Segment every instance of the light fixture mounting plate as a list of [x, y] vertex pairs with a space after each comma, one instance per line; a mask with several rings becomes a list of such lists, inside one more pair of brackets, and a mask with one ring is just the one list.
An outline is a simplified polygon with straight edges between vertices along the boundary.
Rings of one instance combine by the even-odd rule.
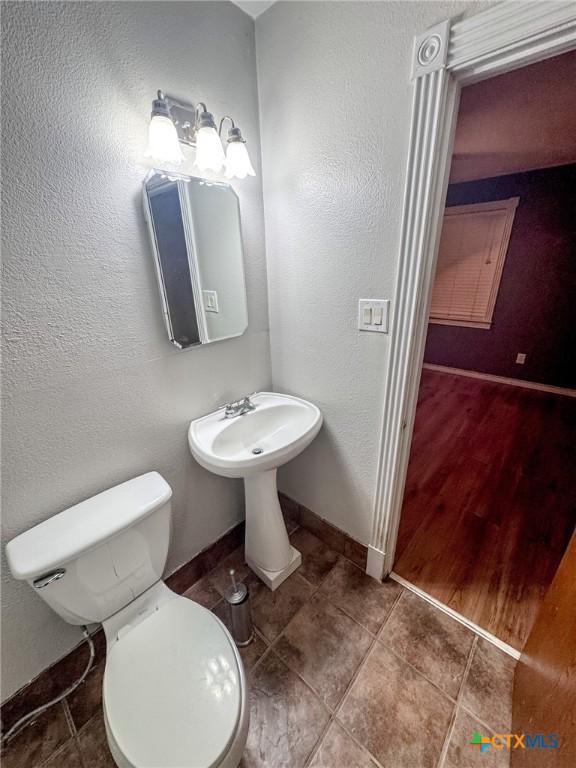
[[196, 113], [196, 107], [192, 105], [183, 104], [166, 95], [165, 99], [170, 111], [170, 115], [173, 121], [177, 131], [179, 141], [189, 146], [196, 146], [195, 135]]

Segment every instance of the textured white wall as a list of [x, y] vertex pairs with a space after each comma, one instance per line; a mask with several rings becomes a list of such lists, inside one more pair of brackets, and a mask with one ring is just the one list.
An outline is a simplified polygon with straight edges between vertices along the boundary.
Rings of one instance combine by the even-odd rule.
[[361, 541], [369, 542], [375, 485], [388, 336], [356, 331], [358, 298], [392, 298], [397, 265], [412, 97], [410, 72], [413, 37], [435, 23], [463, 12], [473, 13], [488, 5], [468, 2], [278, 2], [256, 21], [270, 312], [270, 327], [274, 389], [308, 397], [323, 409], [326, 427], [305, 454], [279, 471], [279, 488]]
[[[243, 337], [180, 353], [167, 341], [141, 205], [141, 181], [147, 170], [142, 164], [151, 101], [158, 87], [181, 99], [203, 99], [217, 115], [232, 113], [249, 139], [253, 162], [260, 169], [253, 21], [233, 4], [216, 2], [20, 3], [2, 3], [3, 123], [4, 390], [3, 493], [3, 536], [5, 540], [89, 495], [147, 470], [158, 469], [173, 486], [174, 533], [168, 569], [173, 570], [237, 522], [243, 514], [241, 484], [209, 474], [192, 460], [186, 443], [187, 422], [225, 400], [270, 385], [268, 326], [261, 186], [258, 178], [237, 184], [242, 213], [249, 306], [249, 330]], [[64, 624], [24, 583], [15, 583], [4, 566], [2, 579], [3, 698], [10, 694], [79, 641], [79, 630]]]

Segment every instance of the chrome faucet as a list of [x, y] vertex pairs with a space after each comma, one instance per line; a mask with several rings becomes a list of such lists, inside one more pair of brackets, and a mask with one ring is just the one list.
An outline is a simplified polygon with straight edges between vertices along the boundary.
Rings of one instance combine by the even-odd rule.
[[246, 396], [239, 400], [226, 404], [224, 418], [229, 419], [244, 415], [244, 414], [255, 410], [256, 406], [251, 402], [250, 397], [252, 396]]

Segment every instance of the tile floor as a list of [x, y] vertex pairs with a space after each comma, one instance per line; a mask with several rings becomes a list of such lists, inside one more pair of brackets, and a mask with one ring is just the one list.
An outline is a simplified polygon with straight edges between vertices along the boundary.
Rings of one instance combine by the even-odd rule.
[[[302, 551], [304, 565], [273, 594], [244, 565], [241, 549], [232, 553], [185, 593], [228, 622], [227, 606], [222, 597], [231, 566], [250, 586], [256, 641], [241, 651], [250, 685], [251, 726], [241, 768], [476, 768], [503, 768], [508, 765], [507, 754], [493, 750], [483, 753], [468, 744], [473, 732], [509, 731], [514, 660], [392, 580], [381, 585], [367, 577], [355, 564], [332, 551], [302, 527], [291, 533], [292, 542]], [[2, 768], [116, 768], [108, 751], [101, 713], [101, 689], [103, 670], [101, 663], [79, 690], [24, 731], [3, 755]]]

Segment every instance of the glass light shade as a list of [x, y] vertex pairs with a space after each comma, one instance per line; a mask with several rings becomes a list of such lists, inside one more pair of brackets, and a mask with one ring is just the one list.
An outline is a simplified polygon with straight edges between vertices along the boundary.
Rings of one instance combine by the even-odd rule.
[[171, 118], [163, 115], [155, 115], [151, 118], [149, 129], [148, 145], [145, 154], [145, 156], [161, 162], [169, 162], [175, 164], [180, 164], [184, 159], [179, 142], [176, 128]]
[[224, 152], [220, 138], [215, 128], [206, 126], [202, 126], [196, 133], [196, 157], [194, 165], [201, 171], [208, 171], [219, 172], [224, 164], [225, 160]]
[[235, 178], [244, 179], [248, 175], [252, 176], [256, 175], [251, 163], [249, 155], [245, 143], [241, 141], [233, 141], [228, 143], [226, 152], [225, 171], [226, 178]]

